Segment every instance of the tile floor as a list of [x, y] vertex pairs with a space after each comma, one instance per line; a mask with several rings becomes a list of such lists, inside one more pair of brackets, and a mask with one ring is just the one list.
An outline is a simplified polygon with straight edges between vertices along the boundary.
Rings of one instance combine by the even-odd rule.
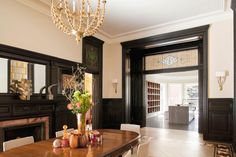
[[179, 130], [166, 129], [156, 128], [146, 127], [141, 129], [141, 134], [144, 135], [153, 137], [151, 141], [150, 148], [150, 157], [213, 157], [214, 149], [214, 147], [210, 144], [206, 144], [202, 139], [202, 135], [196, 132]]

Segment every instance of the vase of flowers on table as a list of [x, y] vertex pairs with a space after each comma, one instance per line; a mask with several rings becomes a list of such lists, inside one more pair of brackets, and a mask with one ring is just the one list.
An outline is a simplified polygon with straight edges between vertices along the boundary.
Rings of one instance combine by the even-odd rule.
[[91, 95], [86, 91], [81, 92], [79, 91], [75, 91], [73, 95], [73, 100], [67, 106], [68, 109], [72, 111], [71, 112], [77, 116], [78, 132], [81, 134], [85, 134], [86, 128], [86, 114], [89, 109], [90, 109], [93, 104], [91, 100]]
[[71, 136], [70, 137], [70, 144], [71, 148], [84, 147], [86, 147], [88, 142], [88, 137], [86, 134], [86, 114], [93, 105], [93, 104], [91, 100], [91, 96], [88, 92], [84, 90], [84, 68], [80, 66], [79, 65], [73, 74], [72, 74], [70, 79], [66, 79], [66, 82], [63, 83], [63, 94], [67, 99], [70, 103], [66, 106], [71, 112], [77, 116], [77, 121], [78, 127], [77, 131], [73, 132]]

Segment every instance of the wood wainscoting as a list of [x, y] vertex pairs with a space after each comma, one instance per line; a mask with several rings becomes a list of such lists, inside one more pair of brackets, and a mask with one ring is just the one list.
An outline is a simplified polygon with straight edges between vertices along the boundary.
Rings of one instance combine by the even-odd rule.
[[233, 98], [212, 98], [208, 99], [208, 129], [207, 140], [218, 140], [227, 142], [231, 142], [232, 141], [233, 123]]
[[103, 115], [102, 128], [116, 129], [120, 129], [120, 124], [125, 122], [125, 115], [124, 108], [125, 106], [122, 100], [123, 99], [103, 99], [103, 105], [102, 103], [103, 108], [102, 115]]
[[[236, 0], [232, 0], [231, 3], [231, 8], [233, 11], [234, 28], [234, 98], [236, 98], [236, 91], [235, 93], [236, 89]], [[234, 152], [236, 152], [236, 110], [235, 105], [236, 107], [236, 102], [234, 99], [233, 115], [233, 144]]]

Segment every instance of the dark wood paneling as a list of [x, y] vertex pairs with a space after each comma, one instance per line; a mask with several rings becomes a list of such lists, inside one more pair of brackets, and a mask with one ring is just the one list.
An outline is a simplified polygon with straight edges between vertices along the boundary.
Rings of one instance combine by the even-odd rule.
[[231, 7], [233, 11], [234, 31], [234, 98], [233, 113], [233, 146], [235, 153], [236, 151], [236, 103], [235, 99], [236, 97], [236, 22], [235, 24], [236, 20], [236, 0], [231, 0]]
[[143, 68], [143, 56], [141, 55], [137, 55], [137, 53], [133, 52], [132, 51], [130, 55], [131, 65], [131, 114], [131, 123], [141, 125], [143, 128], [146, 124], [146, 107], [144, 103], [143, 104], [144, 98], [144, 93], [143, 86], [145, 79], [144, 81]]
[[157, 35], [145, 38], [138, 39], [136, 40], [128, 41], [121, 43], [123, 47], [127, 50], [133, 48], [143, 48], [148, 45], [151, 45], [156, 44], [162, 42], [166, 42], [180, 39], [185, 38], [187, 38], [201, 35], [203, 31], [207, 31], [209, 27], [209, 25], [205, 25], [207, 26], [204, 26], [193, 28], [188, 29], [175, 32], [167, 33], [159, 35]]
[[67, 102], [59, 102], [55, 107], [55, 122], [54, 120], [55, 124], [54, 123], [55, 127], [55, 131], [63, 130], [63, 125], [68, 125], [68, 128], [75, 128], [76, 130], [77, 126], [77, 122], [76, 115], [72, 114], [71, 111], [68, 110], [65, 104], [67, 104]]
[[144, 74], [151, 74], [164, 73], [179, 72], [185, 71], [198, 70], [199, 68], [199, 66], [190, 66], [188, 67], [184, 67], [174, 68], [164, 69], [152, 70], [148, 70], [144, 71]]
[[[101, 40], [97, 38], [90, 36], [91, 37], [87, 37], [83, 38], [83, 50], [82, 54], [83, 58], [83, 63], [81, 64], [86, 67], [85, 72], [93, 74], [93, 85], [94, 83], [93, 90], [93, 99], [95, 106], [94, 104], [93, 111], [93, 118], [92, 120], [94, 129], [102, 128], [103, 119], [102, 114], [103, 114], [102, 105], [102, 82], [103, 76], [102, 78], [103, 70], [103, 47], [104, 41]], [[94, 47], [95, 50], [98, 50], [93, 52], [97, 57], [96, 63], [97, 62], [96, 66], [90, 65], [89, 66], [88, 59], [86, 56], [88, 52], [87, 52], [86, 48], [87, 46], [90, 47]]]
[[208, 140], [212, 140], [231, 141], [232, 139], [232, 128], [233, 114], [232, 116], [233, 110], [233, 99], [229, 98], [218, 98], [216, 99], [209, 99], [208, 106], [208, 128], [209, 126], [208, 132], [206, 136]]
[[121, 99], [103, 99], [103, 104], [102, 102], [103, 110], [103, 126], [101, 127], [105, 128], [114, 129], [118, 129], [120, 128], [120, 124], [124, 122], [124, 117], [125, 119], [124, 113], [123, 106], [123, 100]]
[[7, 117], [11, 115], [11, 106], [6, 104], [5, 105], [1, 105], [0, 108], [0, 117]]

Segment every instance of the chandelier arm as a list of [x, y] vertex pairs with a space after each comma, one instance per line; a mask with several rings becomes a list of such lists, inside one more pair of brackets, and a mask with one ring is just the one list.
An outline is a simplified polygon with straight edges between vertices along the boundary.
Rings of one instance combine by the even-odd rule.
[[79, 21], [80, 19], [79, 25], [79, 29], [78, 27], [79, 32], [83, 32], [82, 31], [83, 17], [85, 12], [85, 0], [82, 0], [81, 5], [80, 16]]
[[61, 19], [58, 13], [58, 9], [55, 7], [53, 3], [52, 2], [51, 9], [51, 14], [53, 23], [55, 24], [58, 29], [69, 35], [70, 35], [70, 29], [66, 26], [65, 25]]
[[87, 27], [89, 25], [90, 21], [91, 13], [90, 15], [91, 5], [89, 0], [87, 0]]
[[104, 8], [103, 6], [102, 12], [99, 17], [99, 19], [96, 26], [94, 30], [94, 34], [93, 35], [97, 32], [95, 31], [99, 31], [98, 30], [101, 26], [104, 21], [105, 13], [105, 2], [104, 4]]
[[101, 26], [104, 20], [105, 14], [105, 5], [106, 1], [103, 1], [103, 8], [101, 9], [100, 10], [101, 13], [100, 13], [97, 21], [95, 22], [97, 22], [96, 25], [93, 30], [92, 30], [87, 34], [85, 34], [90, 36], [95, 34]]
[[73, 23], [73, 17], [71, 16], [73, 16], [69, 8], [68, 1], [66, 0], [64, 0], [65, 12], [65, 13], [68, 23], [72, 30], [74, 30], [75, 29]]
[[94, 30], [91, 28], [95, 25], [98, 19], [100, 11], [100, 0], [98, 0], [98, 4], [97, 9], [95, 15], [93, 19], [89, 25], [89, 27], [88, 25], [86, 29], [85, 30], [85, 36], [90, 35], [88, 34], [92, 34], [89, 32]]

